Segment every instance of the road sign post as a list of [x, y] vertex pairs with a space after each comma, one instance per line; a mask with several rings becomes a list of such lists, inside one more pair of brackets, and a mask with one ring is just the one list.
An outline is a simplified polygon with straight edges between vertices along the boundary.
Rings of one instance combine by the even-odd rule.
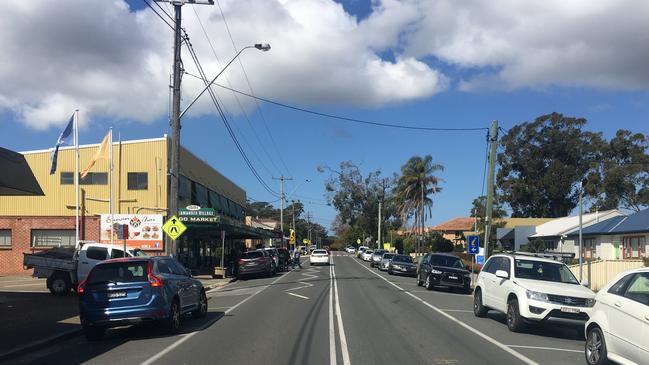
[[471, 257], [472, 266], [471, 269], [471, 274], [472, 284], [475, 282], [474, 277], [475, 275], [474, 268], [476, 261], [476, 255], [479, 254], [479, 247], [480, 241], [479, 236], [472, 235], [467, 237], [467, 253], [472, 256]]

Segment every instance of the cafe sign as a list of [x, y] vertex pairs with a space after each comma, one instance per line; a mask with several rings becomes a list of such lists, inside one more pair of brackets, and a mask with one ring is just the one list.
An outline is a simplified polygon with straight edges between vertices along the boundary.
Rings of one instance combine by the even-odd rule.
[[202, 208], [196, 205], [191, 205], [184, 208], [180, 208], [178, 211], [178, 217], [181, 222], [186, 223], [217, 223], [220, 221], [220, 217], [216, 215], [216, 211], [212, 208]]

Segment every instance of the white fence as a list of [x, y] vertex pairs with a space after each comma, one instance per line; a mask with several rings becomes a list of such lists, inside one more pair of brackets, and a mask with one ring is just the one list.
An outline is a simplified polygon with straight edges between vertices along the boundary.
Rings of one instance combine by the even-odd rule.
[[[584, 262], [582, 275], [584, 280], [588, 280], [590, 288], [595, 291], [599, 290], [608, 283], [615, 278], [616, 275], [622, 272], [633, 269], [639, 268], [644, 266], [643, 260], [598, 260], [594, 261], [590, 261], [590, 264]], [[573, 265], [568, 267], [578, 279], [579, 277], [579, 265]]]

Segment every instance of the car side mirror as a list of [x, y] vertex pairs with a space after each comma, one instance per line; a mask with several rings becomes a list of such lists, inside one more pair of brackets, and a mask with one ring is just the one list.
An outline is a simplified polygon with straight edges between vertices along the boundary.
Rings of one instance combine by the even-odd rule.
[[504, 279], [509, 279], [509, 275], [507, 271], [503, 270], [497, 270], [495, 274], [496, 276], [496, 277]]
[[187, 269], [185, 269], [186, 274], [188, 277], [192, 277], [192, 275], [190, 269], [185, 268]]

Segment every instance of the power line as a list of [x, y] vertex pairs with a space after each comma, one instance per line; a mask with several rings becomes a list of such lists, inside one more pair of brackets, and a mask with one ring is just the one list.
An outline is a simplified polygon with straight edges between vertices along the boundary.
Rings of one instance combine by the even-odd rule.
[[[281, 171], [272, 158], [272, 155], [269, 154], [253, 126], [237, 94], [233, 92], [233, 95], [244, 117], [259, 145], [262, 149], [268, 159], [276, 170], [281, 173]], [[221, 62], [215, 50], [212, 42], [203, 24], [201, 19], [194, 6], [192, 8], [207, 41], [220, 67], [221, 66]], [[257, 154], [252, 146], [245, 139], [242, 132], [239, 131], [245, 142], [269, 175], [273, 175], [263, 161]], [[225, 77], [227, 83], [231, 87], [232, 85], [227, 75], [222, 75]]]
[[[278, 148], [274, 138], [268, 127], [268, 124], [257, 99], [254, 99], [256, 106], [256, 108], [260, 116], [265, 129], [270, 139], [272, 145], [275, 150], [280, 161], [288, 174], [291, 175], [290, 171], [287, 166]], [[235, 43], [229, 27], [228, 23], [226, 19], [219, 0], [217, 0], [217, 4], [227, 32], [231, 41], [234, 51], [238, 53], [238, 49]], [[251, 83], [244, 66], [241, 57], [238, 60], [248, 86], [251, 96], [255, 94]]]
[[[397, 124], [398, 122], [389, 123], [377, 122], [320, 112], [304, 108], [294, 106], [257, 96], [241, 91], [214, 82], [214, 85], [237, 93], [258, 100], [281, 107], [298, 111], [323, 117], [347, 121], [355, 123], [391, 128], [426, 131], [484, 131], [490, 129], [486, 127], [462, 128], [441, 128], [433, 127], [411, 126], [401, 124]], [[185, 74], [200, 79], [200, 76], [189, 73], [185, 71]]]

